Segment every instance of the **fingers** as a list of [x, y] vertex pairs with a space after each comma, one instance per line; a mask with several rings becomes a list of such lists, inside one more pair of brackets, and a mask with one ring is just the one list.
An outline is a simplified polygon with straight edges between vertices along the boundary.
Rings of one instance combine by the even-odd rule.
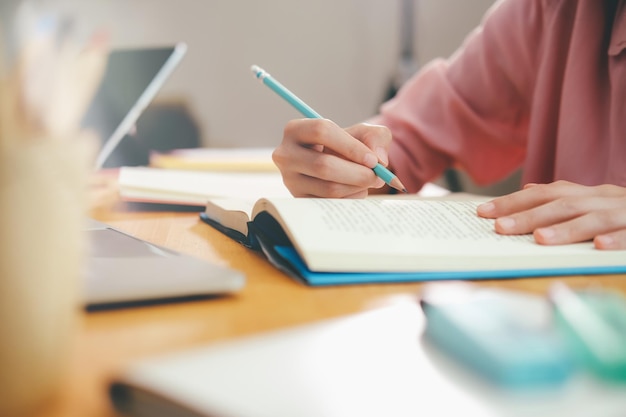
[[328, 149], [348, 160], [372, 168], [378, 163], [378, 158], [367, 146], [353, 137], [348, 132], [329, 120], [323, 119], [305, 119], [303, 120], [294, 120], [288, 123], [285, 129], [284, 137], [292, 139], [301, 146], [309, 147], [317, 145], [322, 145], [324, 149]]
[[[286, 187], [297, 197], [313, 197], [344, 198], [365, 191], [366, 197], [368, 188], [376, 188], [384, 186], [384, 182], [374, 175], [373, 171], [365, 166], [347, 161], [337, 156], [302, 147], [294, 147], [293, 151], [289, 151], [289, 159], [278, 162], [285, 155], [279, 154], [278, 147], [273, 156], [275, 161], [281, 170]], [[282, 147], [280, 151], [286, 151]]]
[[346, 132], [358, 139], [370, 149], [374, 151], [380, 163], [385, 166], [389, 164], [387, 148], [388, 149], [392, 139], [391, 131], [387, 127], [363, 123], [348, 127]]
[[523, 190], [498, 198], [483, 204], [478, 207], [478, 214], [483, 217], [490, 218], [496, 218], [519, 212], [533, 208], [562, 197], [580, 195], [586, 192], [586, 187], [576, 184], [564, 181], [560, 181], [545, 185], [540, 185], [530, 184], [525, 186]]
[[544, 185], [533, 184], [525, 186], [523, 190], [504, 197], [497, 198], [480, 206], [477, 211], [480, 216], [488, 218], [496, 218], [495, 229], [497, 233], [508, 235], [532, 233], [538, 243], [548, 245], [557, 245], [592, 240], [598, 249], [607, 249], [626, 248], [626, 188], [612, 185], [590, 187], [562, 181]]
[[[624, 204], [620, 199], [601, 197], [565, 197], [540, 205], [536, 207], [496, 219], [496, 232], [504, 234], [524, 234], [532, 232], [536, 229], [556, 224], [565, 222], [569, 220], [581, 217], [589, 213], [602, 213], [614, 208], [619, 208], [620, 204]], [[602, 219], [597, 219], [598, 223]]]
[[594, 238], [594, 245], [597, 249], [612, 250], [622, 250], [626, 249], [626, 226], [624, 229], [611, 233], [599, 235]]
[[608, 197], [619, 197], [625, 194], [624, 188], [612, 185], [589, 186], [585, 186], [566, 181], [558, 181], [550, 184], [529, 184], [525, 185], [523, 190], [501, 197], [480, 205], [477, 210], [478, 215], [487, 218], [496, 218], [519, 212], [533, 208], [561, 198]]
[[[315, 178], [306, 176], [297, 177], [298, 185], [296, 191], [291, 193], [296, 197], [317, 198], [365, 198], [368, 194], [368, 189], [366, 188], [348, 185], [334, 182], [325, 181]], [[284, 179], [288, 189], [293, 190], [288, 184], [287, 179]], [[300, 190], [307, 190], [305, 191], [298, 191]]]
[[[610, 235], [615, 233], [619, 236], [619, 231], [626, 231], [626, 201], [621, 200], [621, 209], [618, 204], [620, 199], [611, 199], [605, 203], [608, 208], [590, 212], [563, 222], [536, 229], [533, 233], [536, 241], [541, 244], [550, 245], [557, 245], [592, 240], [598, 237], [599, 239], [598, 245], [607, 247], [613, 245], [619, 244], [619, 241], [609, 242], [609, 238], [599, 238], [605, 235]], [[611, 203], [614, 207], [610, 208]]]
[[[307, 196], [339, 198], [353, 198], [366, 196], [368, 188], [381, 188], [385, 183], [377, 177], [371, 169], [379, 162], [379, 156], [360, 139], [364, 138], [369, 143], [378, 143], [380, 148], [391, 139], [377, 137], [385, 132], [378, 127], [357, 126], [344, 130], [331, 121], [322, 119], [303, 119], [289, 122], [285, 128], [283, 140], [273, 153], [273, 159], [280, 170], [285, 184], [294, 196], [302, 197]], [[386, 158], [386, 152], [378, 151]]]

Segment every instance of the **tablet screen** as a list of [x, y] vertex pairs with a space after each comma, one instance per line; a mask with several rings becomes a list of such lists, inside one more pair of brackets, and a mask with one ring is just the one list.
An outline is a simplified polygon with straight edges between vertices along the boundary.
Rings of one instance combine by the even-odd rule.
[[109, 55], [106, 70], [99, 88], [83, 120], [83, 126], [95, 132], [101, 140], [101, 152], [98, 158], [97, 168], [129, 165], [128, 161], [134, 156], [130, 154], [133, 147], [125, 146], [118, 146], [133, 127], [142, 110], [146, 107], [156, 94], [166, 79], [181, 59], [186, 49], [182, 43], [175, 46], [156, 48], [121, 49], [112, 51]]

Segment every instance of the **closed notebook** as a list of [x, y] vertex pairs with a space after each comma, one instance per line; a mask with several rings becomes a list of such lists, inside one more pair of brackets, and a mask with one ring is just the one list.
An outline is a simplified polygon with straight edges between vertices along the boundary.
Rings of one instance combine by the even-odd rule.
[[252, 249], [261, 251], [278, 267], [311, 285], [324, 285], [375, 282], [394, 282], [451, 279], [507, 278], [531, 276], [626, 273], [626, 251], [597, 251], [590, 242], [558, 246], [543, 246], [535, 243], [531, 235], [503, 236], [495, 233], [493, 221], [476, 216], [477, 201], [402, 198], [390, 199], [371, 198], [358, 200], [325, 199], [271, 198], [243, 204], [236, 208], [226, 200], [210, 200], [201, 219]]
[[229, 198], [250, 199], [254, 200], [263, 196], [290, 196], [289, 192], [283, 184], [279, 172], [200, 171], [143, 167], [121, 167], [119, 174], [119, 180], [120, 197], [126, 201], [130, 201], [197, 206], [205, 206], [208, 200], [212, 198]]
[[150, 166], [154, 168], [185, 170], [231, 172], [277, 172], [278, 170], [272, 159], [273, 148], [191, 148], [189, 149], [178, 149], [167, 152], [152, 152], [150, 156]]

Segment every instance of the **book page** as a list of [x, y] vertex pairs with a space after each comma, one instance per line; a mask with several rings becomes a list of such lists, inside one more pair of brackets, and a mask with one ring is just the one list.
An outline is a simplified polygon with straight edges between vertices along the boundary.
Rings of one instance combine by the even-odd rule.
[[250, 219], [250, 215], [255, 202], [254, 200], [233, 199], [223, 198], [211, 198], [206, 204], [205, 214], [211, 219], [225, 227], [231, 229], [238, 231], [244, 235], [248, 235], [248, 227], [247, 223]]
[[463, 201], [390, 199], [341, 200], [326, 199], [272, 200], [276, 215], [280, 217], [295, 247], [312, 270], [347, 271], [372, 271], [498, 269], [543, 268], [558, 265], [565, 267], [594, 264], [624, 264], [625, 252], [594, 250], [591, 242], [559, 246], [543, 246], [536, 243], [531, 235], [506, 236], [495, 233], [493, 220], [477, 217], [476, 210], [479, 201]]
[[477, 203], [472, 201], [459, 201], [452, 204], [448, 201], [423, 201], [412, 204], [399, 204], [388, 200], [368, 202], [368, 210], [361, 210], [361, 203], [350, 210], [333, 210], [334, 204], [331, 200], [315, 200], [314, 202], [323, 212], [321, 219], [327, 229], [331, 231], [353, 235], [366, 236], [370, 235], [385, 239], [389, 238], [393, 239], [405, 237], [421, 239], [450, 240], [462, 239], [480, 241], [498, 241], [505, 239], [532, 240], [532, 236], [526, 235], [506, 237], [494, 233], [494, 226], [493, 221], [484, 219], [475, 215]]

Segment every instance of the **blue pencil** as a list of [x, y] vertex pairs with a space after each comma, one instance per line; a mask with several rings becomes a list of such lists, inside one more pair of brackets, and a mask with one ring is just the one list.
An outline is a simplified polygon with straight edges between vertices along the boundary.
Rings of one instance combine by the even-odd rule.
[[[276, 80], [268, 73], [254, 64], [251, 69], [255, 76], [259, 80], [296, 109], [307, 118], [322, 118], [322, 116], [280, 83]], [[373, 169], [374, 173], [388, 185], [402, 192], [406, 193], [407, 191], [403, 184], [392, 172], [379, 163]]]

